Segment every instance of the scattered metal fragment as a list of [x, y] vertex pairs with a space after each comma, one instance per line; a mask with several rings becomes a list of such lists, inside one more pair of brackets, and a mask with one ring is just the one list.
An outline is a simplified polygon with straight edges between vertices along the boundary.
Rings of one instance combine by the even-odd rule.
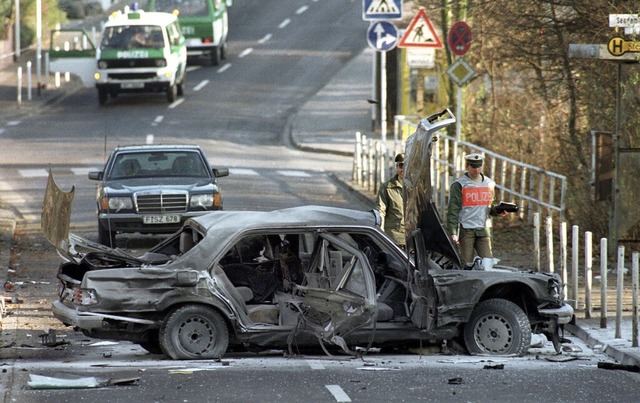
[[486, 365], [482, 368], [487, 369], [500, 369], [500, 370], [504, 369], [504, 364], [496, 364], [492, 365]]
[[630, 365], [613, 363], [603, 362], [598, 362], [597, 367], [601, 369], [618, 370], [623, 370], [631, 372], [640, 372], [640, 365]]
[[448, 379], [448, 384], [449, 384], [457, 385], [465, 383], [462, 377], [454, 377], [456, 378], [452, 378]]

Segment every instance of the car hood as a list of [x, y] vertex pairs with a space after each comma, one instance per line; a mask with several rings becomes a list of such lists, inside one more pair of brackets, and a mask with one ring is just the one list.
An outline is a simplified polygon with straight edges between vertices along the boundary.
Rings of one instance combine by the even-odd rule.
[[437, 140], [436, 132], [455, 123], [456, 119], [448, 108], [441, 112], [422, 119], [419, 123], [415, 132], [406, 140], [405, 159], [405, 170], [403, 180], [405, 195], [405, 226], [406, 234], [410, 235], [417, 230], [421, 230], [426, 250], [436, 252], [449, 258], [462, 268], [461, 258], [446, 231], [436, 207], [432, 199], [431, 172], [431, 155], [432, 143]]
[[165, 189], [190, 190], [196, 187], [213, 186], [211, 178], [176, 177], [167, 177], [159, 178], [153, 177], [151, 178], [137, 178], [117, 180], [111, 180], [104, 183], [104, 186], [114, 190], [124, 190], [132, 192], [149, 189], [160, 190]]

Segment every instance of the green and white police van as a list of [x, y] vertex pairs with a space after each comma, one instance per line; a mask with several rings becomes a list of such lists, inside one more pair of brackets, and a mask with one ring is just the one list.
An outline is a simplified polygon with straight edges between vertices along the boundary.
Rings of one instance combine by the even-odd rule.
[[97, 69], [94, 75], [100, 104], [105, 104], [110, 96], [114, 98], [120, 93], [131, 92], [165, 92], [169, 102], [174, 102], [178, 96], [182, 96], [186, 75], [187, 51], [184, 37], [175, 14], [160, 12], [147, 12], [140, 10], [130, 11], [125, 8], [125, 12], [117, 12], [112, 14], [103, 29], [99, 46], [96, 52]]
[[177, 10], [180, 26], [185, 37], [189, 56], [209, 56], [213, 66], [218, 65], [220, 61], [226, 58], [228, 27], [228, 9], [232, 4], [232, 0], [149, 0], [148, 9], [162, 12], [173, 12]]

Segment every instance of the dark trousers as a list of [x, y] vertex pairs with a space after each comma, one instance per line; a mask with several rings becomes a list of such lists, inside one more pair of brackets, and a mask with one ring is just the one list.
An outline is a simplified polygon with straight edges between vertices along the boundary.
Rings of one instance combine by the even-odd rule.
[[[481, 258], [492, 258], [491, 238], [488, 236], [476, 236], [476, 230], [472, 229], [461, 229], [459, 239], [460, 244], [459, 248], [463, 261], [465, 265], [472, 265], [474, 257], [478, 256]], [[474, 249], [477, 253], [477, 255], [474, 254]]]

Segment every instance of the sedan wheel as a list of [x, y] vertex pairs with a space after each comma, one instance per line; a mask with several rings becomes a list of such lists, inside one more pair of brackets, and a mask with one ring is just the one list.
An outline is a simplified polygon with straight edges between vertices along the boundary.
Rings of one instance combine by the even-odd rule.
[[186, 305], [175, 310], [166, 317], [161, 327], [159, 336], [160, 346], [165, 354], [174, 359], [210, 359], [222, 357], [228, 348], [229, 336], [226, 323], [219, 313], [210, 308], [197, 305]]
[[519, 306], [510, 301], [502, 299], [491, 299], [479, 303], [474, 310], [469, 321], [464, 327], [464, 340], [470, 354], [515, 355], [520, 356], [526, 354], [531, 342], [531, 330], [528, 318]]

